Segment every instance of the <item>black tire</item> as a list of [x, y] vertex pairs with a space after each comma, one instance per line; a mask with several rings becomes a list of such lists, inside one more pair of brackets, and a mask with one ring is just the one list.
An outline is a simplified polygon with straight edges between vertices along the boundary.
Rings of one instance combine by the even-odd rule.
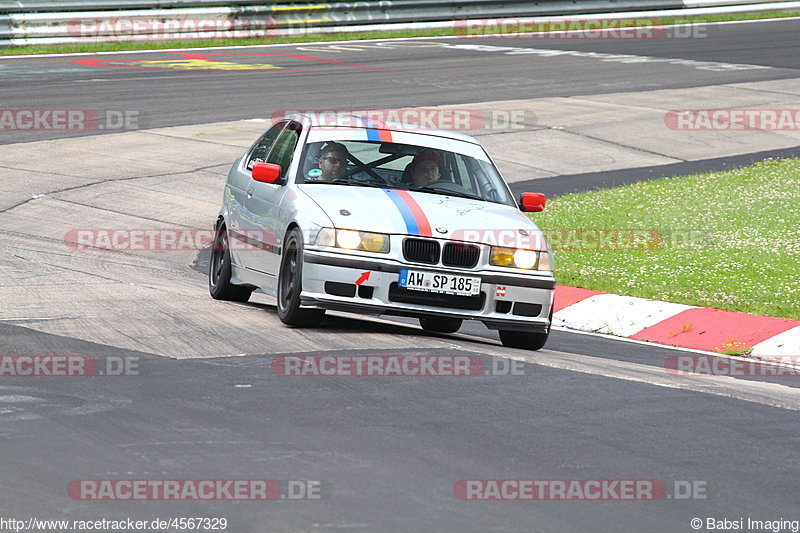
[[442, 333], [456, 333], [460, 328], [463, 322], [461, 319], [421, 317], [419, 319], [420, 326], [426, 331]]
[[287, 237], [284, 244], [278, 281], [277, 301], [279, 318], [285, 324], [297, 327], [307, 327], [317, 325], [323, 318], [326, 310], [314, 309], [301, 309], [300, 304], [300, 295], [302, 291], [303, 241], [299, 229], [294, 228]]
[[536, 351], [542, 349], [545, 345], [548, 339], [553, 317], [553, 310], [551, 305], [551, 310], [549, 315], [547, 328], [545, 333], [537, 333], [521, 331], [500, 330], [499, 333], [502, 344], [507, 347], [527, 349]]
[[544, 347], [549, 337], [549, 333], [538, 333], [522, 331], [504, 330], [500, 330], [499, 333], [502, 344], [507, 347], [534, 350], [539, 350]]
[[240, 302], [248, 301], [254, 289], [253, 287], [240, 286], [231, 284], [231, 262], [227, 231], [224, 222], [219, 222], [215, 232], [215, 238], [212, 247], [212, 254], [209, 263], [209, 291], [213, 299]]

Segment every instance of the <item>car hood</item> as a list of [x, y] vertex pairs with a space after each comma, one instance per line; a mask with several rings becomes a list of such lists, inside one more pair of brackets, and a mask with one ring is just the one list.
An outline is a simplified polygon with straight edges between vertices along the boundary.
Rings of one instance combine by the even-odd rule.
[[304, 184], [297, 187], [321, 207], [337, 228], [372, 231], [383, 233], [417, 235], [502, 245], [513, 245], [513, 237], [519, 235], [520, 230], [538, 234], [536, 225], [524, 214], [514, 207], [490, 202], [413, 191], [338, 185]]

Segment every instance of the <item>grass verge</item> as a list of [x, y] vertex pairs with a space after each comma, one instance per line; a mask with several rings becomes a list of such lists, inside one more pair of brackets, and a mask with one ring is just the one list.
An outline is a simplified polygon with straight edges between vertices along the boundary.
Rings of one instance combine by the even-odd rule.
[[[560, 284], [653, 299], [762, 315], [800, 319], [800, 158], [768, 159], [747, 168], [648, 181], [624, 187], [568, 195], [552, 199], [544, 212], [531, 216], [551, 239], [555, 250], [556, 278]], [[595, 230], [604, 230], [611, 240], [598, 245]], [[645, 237], [637, 243], [630, 238], [631, 234]]]
[[[30, 45], [14, 47], [0, 47], [0, 55], [17, 55], [122, 51], [150, 49], [193, 48], [312, 42], [319, 41], [332, 41], [418, 37], [438, 37], [455, 35], [454, 28], [429, 30], [403, 31], [384, 31], [328, 34], [312, 33], [287, 37], [240, 39], [209, 39], [161, 41], [157, 40], [137, 41], [123, 41], [107, 43], [76, 43], [52, 45]], [[800, 11], [765, 11], [761, 12], [693, 16], [662, 17], [656, 20], [664, 25], [763, 19], [795, 17], [800, 16]], [[650, 25], [656, 19], [641, 17], [643, 25]], [[613, 18], [613, 14], [609, 14], [609, 20]], [[632, 17], [625, 20], [637, 19]]]

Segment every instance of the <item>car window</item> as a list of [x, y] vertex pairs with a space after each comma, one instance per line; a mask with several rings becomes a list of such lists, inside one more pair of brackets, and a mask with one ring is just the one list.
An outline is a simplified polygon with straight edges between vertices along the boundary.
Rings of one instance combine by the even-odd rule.
[[[439, 179], [424, 185], [424, 192], [435, 194], [470, 197], [493, 202], [515, 205], [502, 178], [490, 162], [477, 159], [468, 155], [446, 150], [439, 150], [418, 146], [386, 142], [336, 140], [346, 147], [349, 155], [347, 163], [346, 179], [349, 185], [378, 186], [416, 190], [423, 188], [414, 184], [412, 177], [412, 164], [416, 156], [432, 157], [439, 162]], [[306, 147], [302, 171], [303, 181], [307, 183], [320, 182], [319, 154], [326, 141], [308, 143]]]
[[284, 176], [292, 161], [294, 152], [300, 135], [299, 127], [285, 128], [280, 135], [268, 157], [266, 162], [276, 164], [281, 167], [281, 176]]
[[251, 169], [256, 162], [266, 162], [268, 154], [279, 134], [286, 124], [287, 122], [283, 121], [272, 126], [257, 142], [248, 156], [246, 168]]

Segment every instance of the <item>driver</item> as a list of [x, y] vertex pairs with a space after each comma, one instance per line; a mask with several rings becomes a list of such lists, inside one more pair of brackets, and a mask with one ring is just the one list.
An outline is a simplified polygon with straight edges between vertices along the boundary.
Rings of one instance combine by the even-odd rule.
[[328, 142], [321, 148], [318, 164], [322, 174], [316, 179], [330, 181], [338, 179], [346, 179], [347, 163], [349, 155], [347, 148], [342, 144], [334, 142]]
[[440, 179], [441, 170], [444, 163], [443, 158], [438, 154], [429, 150], [421, 150], [414, 158], [411, 165], [411, 179], [413, 187], [418, 188], [426, 186]]

